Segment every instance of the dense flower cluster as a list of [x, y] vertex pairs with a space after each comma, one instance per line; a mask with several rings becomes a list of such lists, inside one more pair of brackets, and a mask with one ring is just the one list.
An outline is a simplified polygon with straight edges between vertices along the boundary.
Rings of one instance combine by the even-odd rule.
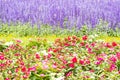
[[68, 36], [67, 38], [61, 39], [56, 39], [54, 43], [46, 50], [38, 50], [38, 48], [34, 46], [35, 47], [30, 47], [32, 48], [22, 46], [21, 42], [23, 41], [19, 40], [15, 40], [17, 41], [15, 42], [7, 47], [7, 48], [2, 51], [4, 52], [0, 52], [0, 79], [10, 80], [25, 79], [34, 79], [32, 78], [39, 79], [48, 79], [55, 80], [59, 79], [62, 80], [69, 79], [69, 78], [77, 80], [84, 79], [101, 79], [99, 80], [106, 79], [115, 79], [117, 80], [120, 75], [120, 43], [112, 42], [111, 43], [107, 42], [89, 41], [89, 36], [86, 35], [81, 38], [79, 38], [76, 36]]

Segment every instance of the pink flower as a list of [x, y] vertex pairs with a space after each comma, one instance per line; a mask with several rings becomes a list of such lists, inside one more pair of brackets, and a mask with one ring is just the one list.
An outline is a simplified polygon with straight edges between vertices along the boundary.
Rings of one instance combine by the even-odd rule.
[[100, 61], [104, 61], [104, 59], [99, 57], [97, 57], [97, 60]]
[[87, 59], [85, 60], [86, 64], [90, 64], [90, 60]]
[[5, 78], [5, 80], [11, 80], [9, 78]]
[[116, 55], [115, 57], [114, 55], [109, 58], [109, 59], [115, 63], [117, 60]]
[[64, 63], [62, 64], [67, 64], [67, 61], [65, 60], [61, 61]]
[[17, 68], [16, 67], [15, 72], [18, 72], [19, 70], [19, 68]]
[[82, 78], [86, 79], [91, 78], [89, 76], [85, 76]]
[[88, 52], [92, 52], [92, 49], [91, 48], [87, 48]]
[[27, 75], [23, 75], [23, 78], [26, 79], [29, 77]]
[[91, 69], [90, 72], [95, 72], [95, 70]]
[[70, 72], [66, 73], [66, 77], [68, 77], [72, 74], [71, 70]]
[[75, 56], [72, 60], [72, 63], [77, 63], [77, 58]]
[[111, 64], [109, 69], [111, 70], [109, 71], [112, 71], [116, 69], [116, 65], [115, 64]]
[[45, 61], [42, 61], [43, 67], [43, 69], [48, 69], [47, 60], [43, 60]]
[[24, 62], [22, 60], [20, 63], [21, 66], [24, 66]]
[[94, 47], [95, 46], [95, 42], [91, 43], [91, 46]]
[[118, 60], [120, 60], [120, 52], [117, 52], [116, 55]]
[[96, 61], [95, 63], [96, 65], [100, 65], [101, 63], [101, 61]]
[[2, 63], [1, 62], [0, 67], [4, 67], [5, 65], [6, 64]]
[[40, 74], [41, 77], [44, 77], [46, 75], [44, 74]]
[[21, 43], [23, 41], [21, 40], [16, 40], [16, 42]]
[[48, 65], [46, 63], [43, 67], [43, 69], [48, 69]]
[[28, 67], [28, 71], [36, 71], [36, 67], [34, 66], [29, 68]]
[[89, 48], [89, 45], [87, 44], [84, 46], [87, 48]]
[[0, 60], [4, 60], [4, 58], [5, 60], [4, 55], [0, 55]]
[[55, 64], [52, 65], [53, 68], [57, 68], [57, 65]]
[[50, 48], [49, 47], [48, 52], [51, 52], [52, 50], [52, 48]]
[[51, 58], [52, 54], [49, 54], [48, 52], [47, 58]]

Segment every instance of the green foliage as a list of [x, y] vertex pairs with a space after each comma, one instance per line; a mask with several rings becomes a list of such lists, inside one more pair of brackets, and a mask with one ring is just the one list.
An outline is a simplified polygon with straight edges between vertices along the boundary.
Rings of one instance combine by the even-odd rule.
[[22, 36], [33, 36], [31, 35], [40, 36], [46, 36], [50, 35], [63, 36], [63, 35], [70, 36], [75, 35], [79, 36], [86, 35], [93, 35], [91, 34], [104, 35], [118, 37], [120, 37], [120, 28], [116, 27], [115, 30], [112, 29], [108, 27], [108, 23], [106, 22], [100, 21], [99, 24], [95, 25], [97, 26], [93, 28], [89, 26], [89, 27], [86, 25], [84, 25], [79, 29], [74, 26], [73, 27], [68, 29], [69, 28], [61, 28], [58, 26], [52, 26], [45, 24], [47, 25], [40, 25], [38, 28], [38, 25], [35, 25], [31, 27], [32, 26], [28, 23], [24, 24], [19, 23], [17, 24], [12, 24], [12, 23], [8, 25], [9, 24], [0, 24], [0, 34], [10, 34], [12, 33], [16, 35], [21, 37]]
[[116, 63], [118, 71], [120, 70], [120, 60], [118, 61], [116, 62], [118, 63]]
[[6, 46], [8, 45], [4, 45], [4, 42], [0, 41], [0, 52], [1, 52], [8, 47]]
[[37, 47], [37, 49], [41, 49], [44, 48], [45, 49], [49, 47], [50, 46], [47, 41], [46, 39], [42, 39], [44, 40], [41, 39], [39, 40], [33, 40], [29, 42], [26, 46], [29, 48], [33, 47]]

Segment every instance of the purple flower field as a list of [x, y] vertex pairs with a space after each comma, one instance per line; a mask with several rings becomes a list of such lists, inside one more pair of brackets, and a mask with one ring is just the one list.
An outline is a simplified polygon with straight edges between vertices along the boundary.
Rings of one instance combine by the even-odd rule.
[[53, 25], [57, 26], [59, 25], [62, 27], [67, 26], [67, 28], [70, 28], [74, 26], [78, 26], [76, 27], [79, 28], [83, 25], [87, 24], [88, 26], [91, 25], [92, 25], [93, 28], [98, 23], [100, 19], [109, 23], [109, 27], [113, 28], [118, 27], [120, 26], [120, 0], [0, 0], [0, 20], [5, 23], [18, 22], [26, 23], [27, 22], [34, 24], [40, 24], [38, 25], [45, 24]]

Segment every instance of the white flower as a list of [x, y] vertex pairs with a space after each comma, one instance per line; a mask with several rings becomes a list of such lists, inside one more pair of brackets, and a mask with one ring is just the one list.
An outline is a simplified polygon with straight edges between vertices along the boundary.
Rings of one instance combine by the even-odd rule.
[[47, 50], [44, 50], [40, 52], [44, 54], [44, 55], [48, 55], [49, 54], [45, 51]]
[[63, 76], [60, 77], [55, 79], [56, 80], [64, 80], [65, 77]]
[[5, 45], [9, 46], [13, 44], [12, 40], [11, 42], [6, 42]]

